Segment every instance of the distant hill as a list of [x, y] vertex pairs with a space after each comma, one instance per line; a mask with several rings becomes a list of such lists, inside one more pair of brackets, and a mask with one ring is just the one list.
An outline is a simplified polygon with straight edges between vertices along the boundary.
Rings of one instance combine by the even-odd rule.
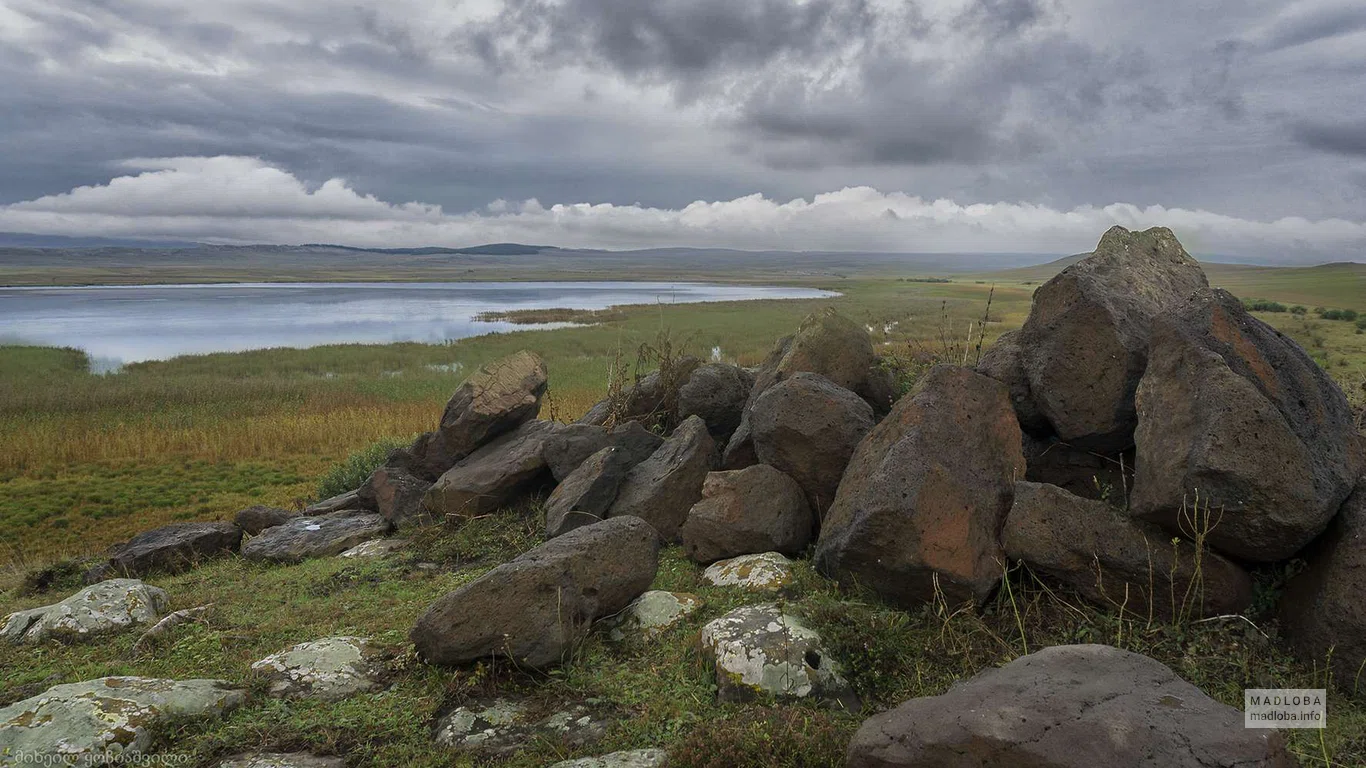
[[442, 254], [463, 255], [503, 255], [507, 256], [526, 255], [534, 255], [549, 251], [558, 251], [563, 249], [553, 246], [529, 245], [514, 243], [493, 243], [461, 248], [433, 247], [401, 248], [366, 248], [329, 244], [306, 244], [300, 247], [332, 249], [347, 251], [404, 255], [438, 255]]
[[179, 248], [196, 247], [202, 244], [192, 241], [179, 241], [123, 238], [91, 237], [77, 237], [5, 232], [0, 232], [0, 247], [31, 248], [90, 248], [113, 247], [159, 249], [163, 248]]

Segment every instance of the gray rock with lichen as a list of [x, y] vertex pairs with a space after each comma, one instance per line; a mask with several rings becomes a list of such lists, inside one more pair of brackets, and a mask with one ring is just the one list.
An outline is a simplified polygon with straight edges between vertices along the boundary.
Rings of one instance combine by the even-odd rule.
[[783, 700], [810, 698], [833, 705], [856, 709], [859, 701], [836, 663], [826, 652], [819, 634], [776, 604], [762, 604], [738, 608], [706, 625], [701, 632], [702, 647], [713, 659], [717, 679], [718, 699], [731, 702], [748, 701], [767, 695]]
[[793, 562], [776, 551], [757, 554], [745, 555], [716, 562], [704, 570], [703, 577], [708, 583], [717, 586], [735, 586], [754, 591], [777, 591], [789, 586], [794, 579]]
[[641, 749], [610, 753], [602, 756], [563, 761], [552, 764], [549, 768], [662, 768], [667, 764], [668, 753], [661, 749]]
[[340, 700], [354, 694], [375, 690], [381, 687], [379, 667], [371, 660], [372, 654], [367, 639], [343, 636], [326, 638], [301, 644], [253, 663], [250, 669], [269, 680], [271, 695], [284, 698], [315, 698], [330, 701]]
[[71, 642], [91, 637], [123, 631], [137, 625], [154, 624], [165, 610], [168, 600], [165, 592], [135, 579], [111, 579], [88, 587], [58, 603], [14, 613], [6, 617], [0, 636], [13, 644], [33, 644], [49, 641]]
[[344, 768], [346, 762], [340, 757], [325, 757], [304, 753], [251, 753], [231, 756], [217, 763], [216, 768]]
[[653, 639], [674, 626], [701, 607], [702, 602], [696, 595], [658, 590], [652, 590], [642, 594], [620, 613], [603, 621], [608, 630], [608, 638], [619, 642], [631, 636], [649, 640]]
[[589, 703], [569, 705], [547, 716], [536, 717], [530, 707], [523, 702], [504, 698], [473, 702], [453, 710], [440, 719], [435, 729], [434, 738], [437, 744], [475, 752], [488, 756], [510, 755], [532, 741], [543, 741], [575, 747], [581, 747], [599, 741], [607, 731], [608, 721]]
[[51, 759], [63, 759], [74, 765], [113, 756], [129, 757], [144, 754], [153, 741], [152, 729], [164, 719], [219, 715], [245, 702], [245, 693], [217, 680], [191, 680], [181, 681], [132, 677], [110, 677], [57, 686], [43, 693], [0, 709], [0, 756], [36, 755]]

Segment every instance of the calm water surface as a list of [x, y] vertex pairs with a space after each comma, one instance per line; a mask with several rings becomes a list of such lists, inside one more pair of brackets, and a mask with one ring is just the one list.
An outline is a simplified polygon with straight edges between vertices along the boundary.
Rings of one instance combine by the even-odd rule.
[[123, 363], [202, 353], [277, 347], [305, 347], [338, 343], [439, 342], [497, 331], [528, 328], [502, 322], [478, 322], [473, 317], [487, 311], [554, 308], [599, 309], [625, 304], [819, 298], [837, 294], [805, 288], [678, 283], [622, 282], [520, 282], [514, 283], [282, 283], [203, 285], [0, 288], [0, 342], [75, 347], [86, 351], [101, 371], [116, 368]]

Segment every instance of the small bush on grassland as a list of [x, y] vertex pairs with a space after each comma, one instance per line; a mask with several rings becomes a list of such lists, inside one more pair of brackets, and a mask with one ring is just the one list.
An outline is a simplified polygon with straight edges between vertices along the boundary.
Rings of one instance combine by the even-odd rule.
[[824, 768], [844, 765], [846, 745], [858, 720], [825, 711], [795, 706], [740, 710], [720, 719], [698, 724], [670, 753], [669, 765], [678, 768]]
[[1250, 311], [1257, 311], [1277, 313], [1282, 313], [1287, 311], [1286, 306], [1278, 302], [1264, 299], [1244, 299], [1243, 302], [1245, 308]]
[[320, 480], [318, 488], [318, 499], [323, 500], [359, 488], [371, 474], [382, 465], [391, 451], [409, 444], [410, 440], [394, 438], [385, 438], [349, 455], [345, 460], [331, 468]]

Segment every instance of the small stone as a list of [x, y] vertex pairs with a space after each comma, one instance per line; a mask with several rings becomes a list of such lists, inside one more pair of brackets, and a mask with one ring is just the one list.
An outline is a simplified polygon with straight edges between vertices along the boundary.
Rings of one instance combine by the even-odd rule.
[[661, 749], [642, 749], [616, 752], [601, 756], [562, 761], [552, 764], [549, 768], [661, 768], [667, 764], [668, 752]]
[[379, 668], [369, 660], [370, 650], [366, 639], [341, 636], [303, 643], [254, 663], [251, 667], [252, 671], [265, 676], [271, 683], [270, 695], [283, 698], [314, 698], [330, 701], [337, 701], [355, 694], [375, 690], [382, 687], [379, 681]]
[[289, 564], [301, 562], [305, 559], [337, 555], [363, 542], [383, 536], [389, 531], [389, 523], [378, 514], [358, 511], [344, 511], [317, 517], [296, 517], [284, 524], [267, 529], [242, 546], [242, 555], [247, 559]]
[[73, 642], [96, 636], [123, 631], [136, 625], [155, 624], [165, 609], [168, 601], [166, 593], [159, 588], [149, 586], [137, 579], [111, 579], [92, 585], [58, 603], [14, 613], [6, 617], [0, 635], [12, 644], [34, 644], [48, 641]]
[[777, 552], [770, 552], [743, 556], [717, 562], [707, 568], [703, 574], [704, 579], [715, 586], [738, 586], [746, 589], [762, 591], [774, 591], [779, 590], [791, 584], [794, 577], [793, 562]]
[[440, 719], [435, 730], [436, 744], [477, 752], [492, 757], [511, 755], [532, 741], [543, 741], [575, 747], [582, 747], [599, 741], [606, 732], [608, 721], [585, 704], [573, 704], [537, 720], [527, 719], [528, 707], [523, 702], [502, 698], [471, 703], [455, 709]]
[[694, 595], [657, 590], [653, 590], [644, 593], [617, 615], [604, 620], [604, 624], [609, 627], [608, 638], [619, 642], [629, 636], [635, 636], [650, 640], [665, 632], [701, 607], [702, 601]]
[[856, 709], [857, 698], [841, 674], [839, 666], [823, 649], [820, 635], [774, 603], [741, 607], [707, 624], [701, 634], [703, 649], [714, 656], [719, 700], [730, 702], [749, 701], [764, 693], [785, 700], [813, 697], [820, 701]]

